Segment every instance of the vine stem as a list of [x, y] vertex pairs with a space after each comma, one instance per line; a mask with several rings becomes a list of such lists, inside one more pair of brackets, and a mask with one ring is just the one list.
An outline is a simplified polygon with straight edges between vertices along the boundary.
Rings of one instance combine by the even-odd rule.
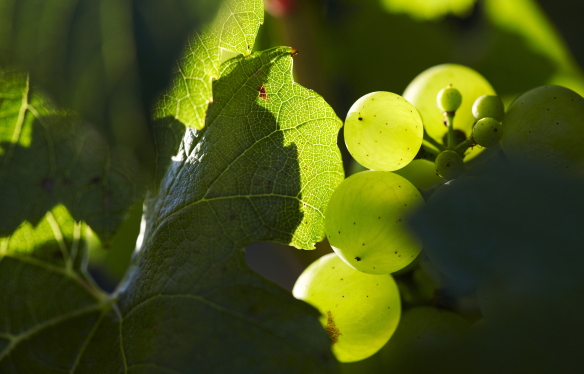
[[[439, 152], [444, 151], [445, 149], [445, 147], [440, 143], [431, 137], [424, 131], [423, 138], [423, 140], [427, 141], [430, 144], [437, 148]], [[427, 147], [424, 148], [427, 150]]]
[[455, 114], [455, 112], [445, 112], [444, 115], [448, 129], [448, 149], [450, 150], [454, 150], [455, 146], [455, 136], [453, 126], [453, 121]]
[[468, 138], [468, 139], [464, 141], [457, 145], [454, 151], [458, 153], [462, 156], [467, 149], [472, 146], [476, 145], [476, 143], [472, 135]]
[[422, 145], [425, 151], [435, 156], [439, 155], [441, 151], [438, 151], [432, 148], [425, 145]]

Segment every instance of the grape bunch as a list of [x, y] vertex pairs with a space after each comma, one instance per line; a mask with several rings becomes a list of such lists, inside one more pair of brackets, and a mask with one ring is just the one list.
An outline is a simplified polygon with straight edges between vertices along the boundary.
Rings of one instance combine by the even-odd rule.
[[[580, 145], [584, 140], [584, 99], [569, 89], [552, 86], [536, 88], [518, 97], [507, 109], [488, 81], [476, 71], [460, 65], [446, 64], [428, 69], [413, 80], [402, 96], [389, 92], [373, 92], [358, 99], [349, 110], [344, 127], [344, 135], [347, 148], [355, 160], [368, 170], [356, 173], [344, 180], [333, 193], [326, 210], [325, 227], [328, 240], [334, 252], [321, 258], [309, 266], [297, 281], [293, 291], [294, 296], [315, 306], [321, 313], [321, 322], [331, 338], [332, 349], [338, 360], [344, 362], [358, 361], [373, 355], [389, 341], [399, 323], [403, 298], [394, 278], [395, 273], [418, 266], [414, 261], [422, 251], [422, 242], [407, 225], [408, 219], [425, 205], [423, 195], [438, 199], [441, 193], [433, 194], [464, 174], [473, 165], [469, 161], [489, 159], [482, 150], [489, 148], [504, 154], [510, 163], [529, 160], [579, 176], [584, 170], [584, 152]], [[437, 269], [449, 259], [436, 259]]]

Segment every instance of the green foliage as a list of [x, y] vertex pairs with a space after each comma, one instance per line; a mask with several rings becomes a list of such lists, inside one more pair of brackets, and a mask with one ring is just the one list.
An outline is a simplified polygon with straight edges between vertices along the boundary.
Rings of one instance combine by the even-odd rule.
[[[163, 112], [170, 96], [163, 95], [154, 127], [158, 149], [154, 176], [161, 184], [156, 189], [148, 177], [142, 182], [134, 177], [112, 184], [121, 164], [106, 158], [112, 147], [96, 138], [79, 116], [56, 109], [30, 89], [26, 75], [4, 71], [2, 113], [9, 126], [2, 134], [4, 187], [15, 183], [13, 172], [28, 178], [3, 196], [2, 206], [12, 206], [14, 210], [1, 212], [15, 222], [26, 220], [15, 233], [8, 225], [0, 242], [0, 282], [2, 286], [0, 316], [0, 370], [4, 373], [35, 372], [223, 372], [334, 372], [335, 365], [325, 332], [319, 327], [317, 311], [248, 269], [242, 248], [257, 240], [277, 241], [310, 250], [324, 235], [324, 211], [333, 189], [345, 178], [336, 141], [341, 122], [320, 96], [292, 82], [292, 50], [284, 47], [230, 59], [219, 67], [222, 47], [229, 46], [238, 51], [251, 49], [261, 14], [261, 1], [231, 0], [224, 5], [215, 24], [195, 36], [179, 67], [193, 66], [206, 48], [211, 56], [205, 69], [190, 73], [193, 81], [221, 77], [213, 83], [213, 103], [208, 107], [203, 130], [185, 129], [185, 123], [200, 128], [200, 111]], [[142, 187], [153, 186], [146, 202], [146, 232], [124, 280], [111, 296], [103, 293], [86, 274], [86, 255], [84, 219], [103, 237], [107, 237], [143, 191], [132, 190], [132, 182]], [[193, 105], [203, 102], [211, 85], [185, 87], [179, 68], [171, 93], [190, 101], [192, 89], [201, 95], [192, 95]], [[119, 194], [119, 208], [104, 211], [103, 185], [112, 188], [109, 204]], [[80, 207], [78, 199], [93, 191], [95, 196]], [[112, 179], [92, 179], [96, 168]], [[249, 29], [240, 29], [236, 23], [248, 18]], [[217, 45], [217, 29], [223, 33], [220, 39], [231, 43]], [[28, 201], [9, 200], [26, 192]], [[28, 207], [32, 213], [19, 213], [16, 208]], [[219, 359], [218, 351], [228, 355], [228, 359]], [[43, 120], [52, 114], [54, 122]]]
[[0, 71], [0, 129], [0, 235], [4, 236], [11, 233], [25, 220], [35, 225], [51, 209], [57, 204], [64, 204], [76, 220], [85, 222], [104, 239], [108, 240], [124, 218], [128, 208], [142, 196], [146, 189], [148, 177], [136, 158], [124, 148], [112, 148], [96, 129], [73, 114], [56, 108], [29, 80], [28, 75], [12, 70]]

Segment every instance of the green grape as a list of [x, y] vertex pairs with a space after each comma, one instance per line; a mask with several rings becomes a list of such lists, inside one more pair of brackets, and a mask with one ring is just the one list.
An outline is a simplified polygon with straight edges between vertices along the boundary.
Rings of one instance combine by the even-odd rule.
[[445, 179], [449, 180], [454, 179], [461, 175], [464, 169], [464, 163], [461, 156], [457, 153], [451, 150], [447, 150], [440, 153], [437, 157], [435, 163], [436, 167], [436, 171], [439, 175]]
[[354, 103], [350, 109], [345, 122], [344, 131], [345, 142], [350, 153], [358, 162], [369, 169], [391, 171], [398, 169], [408, 164], [416, 155], [422, 143], [423, 131], [422, 121], [416, 109], [401, 96], [388, 92], [373, 92], [362, 97]]
[[365, 171], [351, 176], [343, 181], [332, 194], [326, 211], [325, 226], [329, 242], [337, 254], [350, 266], [360, 271], [372, 274], [388, 274], [403, 268], [413, 261], [420, 252], [422, 245], [405, 227], [406, 218], [423, 204], [423, 199], [417, 189], [408, 181], [402, 177], [391, 172], [375, 171]]
[[543, 86], [529, 91], [518, 97], [510, 106], [503, 120], [504, 135], [501, 141], [501, 146], [510, 162], [517, 164], [526, 161], [542, 164], [553, 169], [575, 175], [584, 175], [584, 99], [576, 93], [566, 88], [558, 86]]
[[438, 93], [437, 98], [437, 105], [439, 109], [443, 112], [455, 112], [460, 106], [462, 102], [462, 97], [460, 92], [455, 88], [451, 86], [441, 89]]
[[501, 123], [497, 119], [491, 118], [486, 117], [479, 120], [476, 124], [473, 130], [473, 137], [477, 144], [483, 147], [490, 147], [495, 145], [499, 143], [503, 134]]
[[[461, 130], [466, 134], [470, 134], [475, 120], [472, 114], [472, 105], [477, 98], [482, 95], [492, 95], [496, 94], [489, 82], [477, 72], [465, 66], [453, 64], [443, 64], [428, 69], [420, 74], [411, 82], [403, 93], [403, 97], [416, 107], [422, 119], [426, 133], [434, 139], [440, 140], [447, 131], [447, 127], [443, 123], [443, 115], [436, 103], [436, 95], [441, 89], [450, 84], [456, 87], [462, 95], [462, 102], [454, 117], [453, 128]], [[482, 149], [476, 146], [465, 158], [469, 160], [476, 156]]]
[[416, 159], [403, 168], [395, 171], [394, 173], [403, 177], [413, 184], [418, 190], [424, 190], [430, 188], [443, 180], [436, 172], [434, 162], [423, 159]]
[[322, 257], [310, 265], [299, 277], [293, 289], [294, 296], [311, 304], [321, 312], [320, 320], [332, 339], [332, 350], [338, 360], [342, 362], [350, 362], [362, 360], [372, 355], [384, 346], [393, 334], [398, 324], [401, 313], [401, 303], [398, 288], [391, 275], [370, 275], [355, 270], [346, 265], [336, 254], [332, 253]]
[[476, 99], [473, 105], [472, 110], [473, 115], [475, 119], [479, 120], [487, 117], [496, 119], [500, 122], [502, 120], [505, 112], [504, 109], [504, 105], [499, 96], [493, 95], [484, 95]]
[[405, 312], [395, 333], [379, 354], [384, 364], [385, 372], [390, 373], [416, 373], [435, 372], [433, 365], [435, 361], [424, 360], [429, 356], [439, 356], [443, 349], [447, 349], [455, 343], [465, 338], [471, 328], [471, 324], [459, 315], [448, 311], [432, 307], [415, 307]]

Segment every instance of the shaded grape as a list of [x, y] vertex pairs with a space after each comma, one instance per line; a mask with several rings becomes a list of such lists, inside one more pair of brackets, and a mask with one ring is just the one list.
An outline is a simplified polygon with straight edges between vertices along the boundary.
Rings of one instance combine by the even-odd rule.
[[408, 180], [392, 172], [374, 171], [365, 171], [351, 176], [343, 181], [333, 193], [326, 211], [325, 226], [328, 239], [335, 252], [351, 267], [370, 274], [388, 274], [403, 268], [415, 259], [421, 249], [421, 244], [405, 227], [406, 218], [424, 203], [420, 193]]

